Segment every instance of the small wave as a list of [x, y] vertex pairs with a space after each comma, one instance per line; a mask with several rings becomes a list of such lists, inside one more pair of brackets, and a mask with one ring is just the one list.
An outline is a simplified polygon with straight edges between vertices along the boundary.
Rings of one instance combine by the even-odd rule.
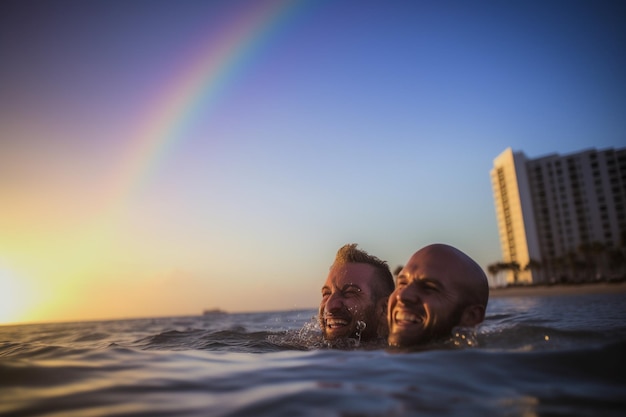
[[258, 353], [277, 351], [288, 349], [285, 344], [277, 343], [276, 332], [267, 332], [263, 331], [249, 332], [239, 330], [228, 330], [210, 331], [193, 329], [185, 331], [172, 330], [145, 337], [135, 341], [130, 345], [145, 350], [187, 350], [194, 349], [201, 350]]
[[147, 336], [137, 340], [131, 344], [134, 347], [145, 349], [161, 349], [182, 350], [192, 348], [193, 342], [205, 332], [204, 330], [194, 329], [190, 329], [185, 331], [173, 330], [166, 331], [153, 335]]
[[219, 331], [207, 334], [198, 340], [194, 347], [198, 349], [207, 350], [212, 350], [257, 353], [267, 352], [281, 350], [280, 346], [276, 345], [269, 340], [269, 336], [276, 334], [262, 331], [246, 333], [248, 332]]
[[615, 340], [614, 335], [596, 331], [586, 330], [568, 330], [560, 329], [549, 326], [545, 326], [525, 324], [514, 324], [510, 326], [501, 326], [497, 328], [483, 329], [477, 334], [478, 342], [481, 347], [492, 349], [520, 351], [543, 350], [550, 350], [589, 345], [597, 345]]
[[101, 333], [95, 332], [97, 333], [89, 333], [82, 335], [73, 340], [76, 342], [90, 342], [104, 340], [110, 337], [111, 336], [107, 333]]
[[31, 342], [21, 343], [5, 342], [0, 344], [0, 357], [15, 359], [56, 359], [71, 354], [79, 354], [86, 351], [86, 349], [66, 347], [65, 346], [47, 345], [40, 343], [29, 343]]

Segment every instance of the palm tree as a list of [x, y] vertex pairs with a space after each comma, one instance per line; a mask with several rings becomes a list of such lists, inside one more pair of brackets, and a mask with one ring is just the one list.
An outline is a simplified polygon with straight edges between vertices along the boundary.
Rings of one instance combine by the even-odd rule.
[[561, 283], [567, 282], [568, 280], [566, 268], [567, 264], [565, 256], [554, 257], [552, 261], [554, 269], [556, 273], [556, 282]]
[[564, 265], [569, 273], [567, 277], [567, 281], [572, 282], [579, 282], [578, 276], [581, 269], [583, 269], [584, 264], [579, 261], [577, 256], [575, 252], [569, 251], [563, 258]]
[[499, 276], [500, 272], [504, 270], [504, 266], [505, 264], [501, 262], [495, 262], [497, 263], [490, 264], [487, 266], [487, 270], [491, 276], [492, 278], [493, 285], [497, 287], [501, 286]]
[[613, 248], [608, 252], [609, 262], [609, 270], [613, 279], [622, 279], [626, 278], [626, 273], [625, 269], [626, 265], [626, 255], [621, 249], [617, 248]]
[[[542, 266], [541, 262], [537, 260], [531, 258], [528, 263], [524, 266], [523, 270], [526, 271], [530, 271], [531, 273], [536, 271], [538, 272], [541, 270]], [[533, 276], [533, 283], [535, 283], [535, 279]], [[540, 280], [543, 281], [543, 280], [544, 279]]]
[[604, 265], [603, 256], [606, 251], [606, 247], [603, 243], [596, 241], [589, 243], [584, 243], [578, 246], [577, 250], [583, 257], [582, 263], [580, 260], [576, 260], [577, 268], [586, 269], [586, 273], [585, 280], [596, 279], [603, 275]]
[[608, 249], [606, 245], [601, 242], [595, 241], [591, 243], [591, 253], [595, 261], [596, 267], [595, 278], [598, 279], [605, 274], [605, 264], [606, 264], [605, 260]]
[[495, 276], [500, 270], [499, 263], [492, 263], [494, 264], [489, 264], [487, 267], [488, 272], [495, 278]]
[[518, 274], [521, 270], [519, 263], [515, 261], [511, 261], [503, 264], [503, 268], [509, 270], [513, 273], [513, 283], [514, 285], [518, 285], [518, 281], [519, 277]]

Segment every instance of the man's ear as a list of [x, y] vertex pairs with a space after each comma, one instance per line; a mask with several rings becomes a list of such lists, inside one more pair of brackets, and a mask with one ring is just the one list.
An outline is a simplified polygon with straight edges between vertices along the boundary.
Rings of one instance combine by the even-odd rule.
[[465, 308], [462, 314], [459, 326], [466, 327], [473, 327], [479, 324], [484, 320], [485, 312], [485, 308], [481, 305], [470, 305]]

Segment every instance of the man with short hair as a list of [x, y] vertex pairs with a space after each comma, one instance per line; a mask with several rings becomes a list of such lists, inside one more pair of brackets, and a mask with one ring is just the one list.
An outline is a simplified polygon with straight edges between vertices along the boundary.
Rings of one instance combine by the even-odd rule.
[[389, 295], [393, 290], [393, 278], [386, 262], [357, 248], [357, 244], [347, 244], [340, 248], [332, 265], [322, 290], [322, 298], [319, 309], [319, 321], [323, 336], [327, 341], [337, 341], [350, 338], [366, 342], [387, 337], [387, 302]]
[[489, 295], [488, 279], [480, 266], [466, 254], [451, 246], [442, 244], [431, 244], [414, 253], [398, 275], [395, 289], [389, 298], [388, 306], [389, 346], [401, 348], [411, 348], [450, 337], [454, 327], [473, 327], [483, 322]]

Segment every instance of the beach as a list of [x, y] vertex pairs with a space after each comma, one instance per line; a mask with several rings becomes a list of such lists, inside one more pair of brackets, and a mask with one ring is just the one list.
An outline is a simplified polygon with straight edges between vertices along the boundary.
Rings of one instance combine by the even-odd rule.
[[490, 288], [490, 297], [512, 297], [535, 296], [568, 295], [599, 294], [622, 293], [626, 292], [626, 282], [608, 283], [604, 282], [602, 283], [563, 284], [547, 285], [514, 286], [495, 288]]

